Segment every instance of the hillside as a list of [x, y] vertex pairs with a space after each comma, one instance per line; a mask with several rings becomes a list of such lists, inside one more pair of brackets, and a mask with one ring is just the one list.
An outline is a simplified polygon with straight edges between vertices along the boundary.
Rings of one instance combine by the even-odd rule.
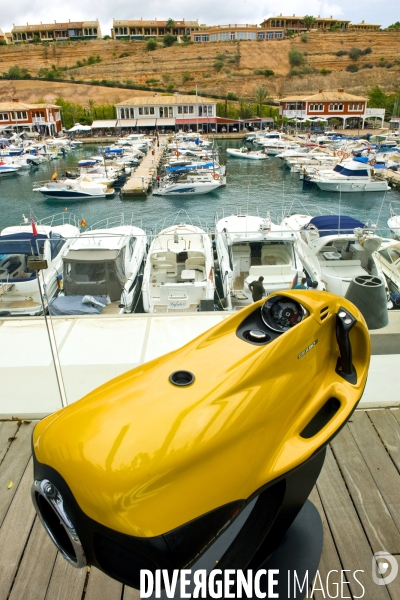
[[[127, 84], [181, 91], [193, 90], [197, 83], [202, 95], [213, 94], [223, 95], [229, 91], [251, 99], [254, 88], [264, 84], [272, 97], [278, 98], [295, 92], [308, 93], [321, 89], [345, 88], [349, 92], [363, 94], [367, 88], [378, 85], [386, 92], [393, 92], [400, 83], [400, 32], [315, 32], [309, 33], [307, 44], [299, 38], [267, 41], [220, 42], [161, 48], [147, 53], [144, 42], [129, 42], [110, 40], [101, 40], [43, 45], [0, 46], [0, 73], [6, 72], [11, 67], [17, 65], [36, 77], [40, 68], [54, 69], [69, 67], [60, 73], [66, 82], [0, 80], [0, 99], [9, 99], [10, 94], [18, 95], [21, 100], [32, 101], [42, 98], [51, 101], [58, 95], [70, 100], [83, 103], [91, 98], [98, 102], [114, 102], [145, 92], [129, 90], [74, 85], [73, 81], [112, 81], [115, 86]], [[288, 51], [296, 47], [306, 54], [307, 63], [317, 72], [300, 76], [289, 76]], [[336, 56], [337, 51], [348, 51], [353, 47], [370, 48], [371, 52], [356, 62], [360, 70], [355, 73], [346, 72], [346, 67], [353, 62], [348, 55]], [[274, 71], [275, 75], [270, 77], [254, 74], [257, 69]], [[101, 62], [84, 66], [77, 66], [92, 56]], [[322, 68], [332, 72], [325, 75], [318, 73]], [[391, 68], [378, 68], [381, 63], [392, 65]], [[373, 68], [361, 68], [364, 63], [372, 64]]]

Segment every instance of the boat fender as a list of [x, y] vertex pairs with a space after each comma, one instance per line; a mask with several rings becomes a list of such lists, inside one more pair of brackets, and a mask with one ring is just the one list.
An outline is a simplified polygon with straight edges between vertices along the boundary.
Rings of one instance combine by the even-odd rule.
[[400, 294], [392, 293], [390, 293], [390, 298], [394, 305], [396, 306], [400, 306]]
[[343, 158], [345, 159], [349, 158], [349, 154], [345, 152], [343, 154]]
[[215, 180], [219, 180], [220, 178], [219, 174], [215, 172], [212, 174], [212, 178]]
[[376, 159], [371, 159], [369, 162], [370, 165], [373, 166], [376, 164]]

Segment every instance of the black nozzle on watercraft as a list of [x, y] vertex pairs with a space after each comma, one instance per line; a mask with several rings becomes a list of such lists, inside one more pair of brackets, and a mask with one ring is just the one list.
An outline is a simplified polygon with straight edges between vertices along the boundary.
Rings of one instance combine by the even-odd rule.
[[369, 330], [373, 330], [382, 328], [388, 325], [388, 311], [385, 284], [379, 277], [368, 275], [363, 275], [354, 278], [351, 282], [346, 293], [345, 298], [352, 302], [362, 313], [366, 321]]
[[339, 374], [350, 383], [355, 383], [357, 379], [357, 375], [352, 362], [352, 349], [349, 335], [350, 331], [357, 322], [355, 318], [346, 310], [341, 306], [336, 317], [336, 334], [337, 342], [339, 347], [340, 355], [338, 362], [336, 371]]

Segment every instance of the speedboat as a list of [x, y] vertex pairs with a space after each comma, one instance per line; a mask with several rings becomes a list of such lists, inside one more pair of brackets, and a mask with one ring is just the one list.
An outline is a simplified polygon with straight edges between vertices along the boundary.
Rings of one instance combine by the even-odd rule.
[[211, 172], [199, 172], [191, 171], [187, 174], [182, 174], [174, 177], [171, 175], [166, 179], [159, 181], [159, 187], [153, 188], [153, 195], [169, 196], [176, 195], [191, 195], [189, 196], [204, 194], [211, 192], [215, 190], [225, 183], [225, 178], [215, 171]]
[[[326, 447], [354, 412], [365, 388], [370, 358], [370, 337], [362, 314], [351, 302], [328, 293], [294, 290], [277, 293], [228, 317], [184, 346], [112, 379], [80, 400], [39, 421], [33, 432], [32, 447], [34, 469], [31, 495], [39, 519], [63, 558], [84, 574], [89, 564], [131, 587], [139, 588], [144, 568], [152, 579], [164, 569], [178, 577], [178, 569], [196, 569], [196, 562], [210, 548], [218, 569], [252, 569], [251, 562], [261, 550], [262, 561], [254, 561], [254, 571], [277, 546], [284, 556], [286, 548], [280, 544], [314, 486], [324, 462]], [[218, 549], [212, 545], [224, 532], [232, 545]]]
[[[357, 277], [372, 276], [385, 281], [381, 268], [375, 259], [375, 253], [381, 246], [382, 238], [375, 234], [374, 230], [361, 222], [351, 217], [340, 215], [332, 215], [312, 217], [312, 215], [294, 214], [282, 220], [282, 225], [294, 231], [297, 238], [296, 249], [304, 266], [304, 270], [310, 281], [318, 281], [318, 289], [327, 291], [344, 297], [352, 280]], [[388, 309], [392, 305], [388, 297]]]
[[395, 306], [400, 307], [400, 242], [392, 239], [384, 239], [381, 246], [374, 256], [387, 280], [390, 292], [391, 300]]
[[236, 214], [216, 220], [216, 250], [219, 263], [219, 272], [216, 284], [220, 297], [218, 303], [229, 310], [244, 307], [253, 301], [248, 285], [261, 276], [264, 278], [263, 285], [267, 295], [277, 290], [289, 289], [297, 275], [302, 275], [302, 264], [295, 250], [296, 237], [292, 231], [287, 228], [274, 224], [269, 215], [264, 219], [260, 217], [243, 214]]
[[114, 188], [109, 188], [106, 184], [93, 181], [92, 179], [85, 175], [76, 179], [55, 180], [49, 181], [44, 184], [40, 182], [33, 188], [33, 191], [42, 193], [45, 197], [58, 200], [76, 200], [96, 198], [103, 198], [113, 196], [115, 192]]
[[20, 168], [19, 166], [11, 164], [9, 164], [2, 160], [0, 160], [0, 176], [5, 176], [17, 174]]
[[[43, 296], [45, 310], [50, 300], [59, 292], [59, 278], [62, 272], [62, 258], [73, 238], [79, 235], [79, 228], [77, 220], [74, 215], [65, 212], [45, 219], [33, 225], [24, 216], [22, 225], [8, 227], [2, 230], [0, 237], [0, 311], [3, 316], [34, 316], [42, 313], [41, 293]], [[40, 257], [47, 261], [47, 267], [41, 270], [39, 281], [37, 271], [31, 269], [28, 261], [30, 257]]]
[[143, 276], [143, 305], [145, 312], [196, 312], [200, 306], [202, 301], [211, 301], [212, 307], [214, 298], [213, 253], [210, 237], [202, 228], [190, 224], [183, 223], [162, 229], [155, 237], [149, 249]]
[[262, 151], [253, 151], [246, 147], [239, 148], [241, 149], [233, 148], [227, 148], [226, 150], [227, 154], [234, 157], [239, 158], [254, 160], [264, 160], [268, 158], [267, 154]]
[[345, 192], [377, 192], [391, 190], [385, 180], [377, 179], [374, 175], [373, 166], [373, 162], [370, 163], [368, 157], [356, 157], [343, 160], [340, 162], [331, 170], [327, 169], [322, 171], [318, 171], [313, 175], [305, 175], [303, 181], [303, 185], [315, 184], [319, 189], [324, 191]]
[[390, 218], [389, 218], [387, 223], [389, 228], [396, 237], [400, 237], [400, 214], [396, 213], [392, 205], [390, 207]]
[[145, 231], [137, 226], [124, 224], [124, 215], [111, 219], [107, 219], [94, 225], [72, 241], [63, 257], [63, 292], [50, 304], [51, 314], [96, 314], [100, 312], [121, 314], [133, 312], [137, 304], [141, 290], [141, 271], [146, 251], [147, 239]]

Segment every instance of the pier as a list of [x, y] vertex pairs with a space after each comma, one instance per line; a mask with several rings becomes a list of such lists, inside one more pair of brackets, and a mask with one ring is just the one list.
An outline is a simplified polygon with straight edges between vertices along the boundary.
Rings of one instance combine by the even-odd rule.
[[121, 191], [121, 196], [146, 196], [156, 175], [159, 164], [166, 150], [168, 136], [158, 136], [152, 144], [143, 160], [126, 182]]
[[[372, 581], [371, 570], [373, 553], [385, 550], [400, 564], [400, 409], [381, 409], [376, 410], [356, 410], [348, 423], [328, 447], [324, 466], [310, 497], [320, 514], [324, 530], [323, 552], [318, 569], [324, 592], [319, 583], [312, 597], [316, 600], [326, 599], [327, 577], [329, 572], [330, 593], [335, 594], [335, 585], [341, 590], [341, 570], [345, 576], [341, 594], [329, 597], [354, 598], [362, 597], [366, 600], [397, 600], [400, 596], [400, 574], [389, 585], [378, 585]], [[72, 567], [57, 551], [35, 513], [30, 495], [33, 478], [30, 440], [36, 422], [0, 421], [0, 540], [0, 600], [140, 600], [139, 592], [110, 578], [94, 567], [79, 569]], [[357, 577], [365, 589], [365, 594], [351, 575], [358, 570]]]

